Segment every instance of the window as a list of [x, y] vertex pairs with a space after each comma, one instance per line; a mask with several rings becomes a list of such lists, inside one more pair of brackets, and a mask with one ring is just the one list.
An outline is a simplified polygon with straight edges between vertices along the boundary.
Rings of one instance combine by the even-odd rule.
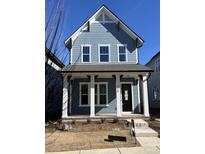
[[121, 62], [125, 62], [127, 57], [126, 56], [126, 45], [118, 45], [118, 61]]
[[[95, 83], [95, 105], [98, 106], [104, 106], [108, 104], [108, 84], [105, 82], [99, 82]], [[80, 106], [88, 106], [90, 105], [89, 94], [90, 96], [89, 87], [89, 83], [80, 83]]]
[[82, 45], [81, 50], [82, 48], [82, 56], [81, 59], [82, 57], [82, 62], [90, 62], [90, 50], [91, 46], [89, 45]]
[[111, 20], [110, 17], [109, 17], [105, 14], [103, 13], [97, 17], [96, 20], [97, 21], [101, 23], [112, 23], [115, 22]]
[[154, 88], [153, 90], [153, 100], [156, 100], [157, 98], [157, 92]]
[[88, 105], [89, 104], [88, 101], [88, 84], [80, 84], [80, 104], [83, 105]]
[[99, 45], [99, 57], [100, 55], [99, 60], [101, 62], [109, 62], [109, 47], [111, 46], [107, 45]]
[[153, 100], [159, 100], [160, 99], [160, 95], [159, 88], [155, 87], [157, 88], [153, 88]]
[[160, 59], [159, 59], [155, 61], [155, 70], [156, 72], [160, 72]]
[[108, 90], [107, 83], [99, 83], [95, 84], [95, 104], [98, 105], [107, 105], [108, 103]]

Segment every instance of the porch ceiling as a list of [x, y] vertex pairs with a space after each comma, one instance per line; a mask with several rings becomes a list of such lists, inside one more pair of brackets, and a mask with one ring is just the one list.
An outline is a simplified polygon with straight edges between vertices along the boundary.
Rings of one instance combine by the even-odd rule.
[[77, 64], [73, 65], [68, 65], [63, 68], [62, 72], [68, 72], [72, 73], [83, 72], [91, 72], [89, 73], [98, 72], [150, 72], [154, 71], [150, 68], [146, 66], [139, 64], [94, 64]]

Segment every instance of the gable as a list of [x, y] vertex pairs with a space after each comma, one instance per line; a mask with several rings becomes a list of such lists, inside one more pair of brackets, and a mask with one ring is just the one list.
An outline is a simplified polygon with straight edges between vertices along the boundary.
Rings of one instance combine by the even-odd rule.
[[118, 27], [119, 28], [123, 29], [132, 39], [136, 41], [136, 46], [137, 48], [141, 47], [144, 41], [123, 22], [113, 13], [106, 7], [104, 5], [92, 16], [77, 30], [65, 41], [65, 45], [69, 48], [71, 49], [72, 47], [72, 42], [75, 41], [75, 40], [81, 32], [85, 30], [85, 29], [89, 31], [90, 24], [92, 24], [94, 22], [98, 22], [107, 23], [111, 22], [115, 23]]

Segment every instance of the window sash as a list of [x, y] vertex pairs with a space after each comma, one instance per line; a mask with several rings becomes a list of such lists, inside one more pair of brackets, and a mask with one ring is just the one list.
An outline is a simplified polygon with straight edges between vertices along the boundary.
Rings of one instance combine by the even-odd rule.
[[[83, 84], [85, 83], [81, 84], [80, 85], [80, 105], [89, 105], [89, 88], [88, 84]], [[87, 97], [86, 103], [87, 102], [86, 104], [84, 100], [83, 102], [83, 97], [84, 99], [86, 95]], [[85, 91], [83, 91], [83, 86], [87, 86], [86, 87]]]
[[121, 62], [125, 62], [126, 60], [126, 54], [119, 54], [119, 61]]
[[89, 55], [85, 55], [84, 53], [83, 58], [83, 62], [89, 62], [90, 60], [90, 56]]

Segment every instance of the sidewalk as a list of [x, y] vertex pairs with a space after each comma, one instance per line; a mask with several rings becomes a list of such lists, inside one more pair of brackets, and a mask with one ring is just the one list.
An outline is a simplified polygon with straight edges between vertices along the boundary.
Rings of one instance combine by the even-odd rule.
[[60, 152], [48, 152], [45, 154], [137, 154], [135, 153], [142, 154], [159, 154], [160, 152], [160, 142], [158, 137], [137, 137], [137, 140], [140, 142], [141, 146], [142, 147], [138, 147], [120, 148], [113, 148], [101, 149], [83, 150], [74, 151]]

